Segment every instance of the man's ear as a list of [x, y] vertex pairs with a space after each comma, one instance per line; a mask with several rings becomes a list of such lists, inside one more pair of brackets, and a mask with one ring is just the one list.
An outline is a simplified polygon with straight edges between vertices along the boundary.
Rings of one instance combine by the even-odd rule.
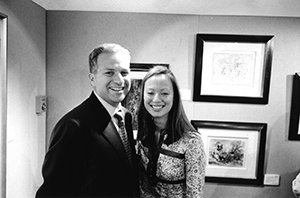
[[89, 73], [89, 78], [91, 86], [94, 87], [95, 83], [95, 75], [93, 73]]

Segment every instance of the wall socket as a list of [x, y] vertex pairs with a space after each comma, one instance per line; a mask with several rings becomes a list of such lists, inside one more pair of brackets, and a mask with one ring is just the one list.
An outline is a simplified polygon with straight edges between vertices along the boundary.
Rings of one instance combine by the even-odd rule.
[[280, 182], [280, 175], [276, 174], [265, 174], [264, 179], [264, 185], [269, 186], [279, 186]]

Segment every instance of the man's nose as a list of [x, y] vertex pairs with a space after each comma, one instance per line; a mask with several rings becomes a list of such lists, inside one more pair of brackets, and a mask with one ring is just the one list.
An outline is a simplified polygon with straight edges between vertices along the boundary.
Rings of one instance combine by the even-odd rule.
[[114, 80], [114, 81], [121, 84], [124, 83], [124, 78], [121, 73], [117, 73], [116, 75], [115, 73]]

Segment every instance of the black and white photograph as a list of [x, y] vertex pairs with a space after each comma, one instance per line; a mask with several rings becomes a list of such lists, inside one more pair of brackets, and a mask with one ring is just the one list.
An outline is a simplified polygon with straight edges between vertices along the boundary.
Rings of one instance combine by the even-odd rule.
[[146, 0], [0, 0], [0, 198], [68, 198], [91, 197], [146, 198], [150, 197], [203, 198], [300, 198], [300, 0], [244, 1]]

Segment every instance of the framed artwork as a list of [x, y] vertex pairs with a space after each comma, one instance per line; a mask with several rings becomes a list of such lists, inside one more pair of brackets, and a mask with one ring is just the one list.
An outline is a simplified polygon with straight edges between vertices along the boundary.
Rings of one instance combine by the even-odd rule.
[[203, 34], [197, 34], [196, 43], [196, 54], [194, 80], [193, 101], [221, 102], [240, 103], [267, 104], [269, 96], [269, 87], [270, 83], [273, 45], [272, 36], [246, 35]]
[[300, 100], [300, 73], [295, 73], [295, 74], [293, 77], [292, 99], [291, 104], [290, 123], [289, 126], [289, 140], [300, 140], [300, 129], [299, 124]]
[[146, 63], [130, 63], [131, 75], [130, 73], [131, 79], [131, 87], [129, 92], [126, 96], [124, 100], [122, 101], [122, 105], [128, 109], [132, 113], [133, 117], [133, 129], [135, 137], [136, 137], [137, 129], [138, 125], [137, 124], [137, 114], [138, 106], [140, 98], [140, 87], [142, 80], [146, 74], [149, 70], [151, 68], [157, 65], [159, 65], [169, 67], [169, 65], [167, 64], [162, 64], [156, 63], [158, 64]]
[[205, 181], [208, 182], [227, 183], [251, 185], [256, 185], [258, 186], [263, 185], [264, 173], [264, 164], [267, 123], [255, 123], [233, 122], [210, 121], [192, 120], [191, 122], [194, 127], [201, 133], [207, 158], [206, 163], [206, 174]]

